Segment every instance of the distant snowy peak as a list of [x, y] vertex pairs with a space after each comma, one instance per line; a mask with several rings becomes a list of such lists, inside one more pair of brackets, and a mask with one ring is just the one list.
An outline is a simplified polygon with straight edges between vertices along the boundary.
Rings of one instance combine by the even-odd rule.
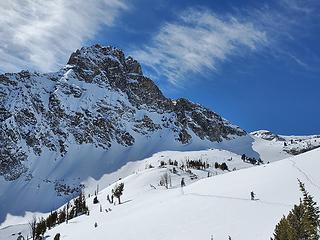
[[257, 131], [251, 132], [250, 134], [257, 137], [261, 138], [265, 140], [272, 141], [272, 140], [277, 141], [285, 141], [285, 139], [278, 135], [271, 132], [272, 131], [264, 130], [259, 130]]
[[[245, 131], [236, 126], [231, 124], [216, 113], [208, 109], [184, 99], [178, 99], [174, 101], [165, 97], [152, 80], [144, 76], [140, 64], [131, 57], [126, 57], [121, 50], [110, 46], [106, 47], [95, 45], [90, 47], [83, 47], [72, 54], [66, 66], [57, 72], [53, 73], [42, 74], [25, 71], [18, 73], [7, 73], [0, 76], [0, 174], [8, 180], [15, 180], [22, 174], [28, 172], [28, 160], [41, 158], [44, 151], [49, 151], [64, 156], [72, 146], [87, 144], [105, 150], [112, 151], [112, 146], [119, 145], [125, 147], [136, 146], [137, 139], [145, 138], [150, 139], [156, 139], [166, 135], [166, 140], [172, 144], [192, 144], [193, 140], [208, 142], [220, 142], [225, 139], [246, 135]], [[163, 139], [157, 139], [153, 144], [157, 144]]]
[[271, 132], [267, 130], [258, 130], [260, 131], [251, 132], [250, 135], [269, 141], [278, 142], [282, 145], [282, 150], [292, 155], [297, 155], [317, 148], [320, 147], [320, 135], [300, 136], [290, 136], [278, 135]]

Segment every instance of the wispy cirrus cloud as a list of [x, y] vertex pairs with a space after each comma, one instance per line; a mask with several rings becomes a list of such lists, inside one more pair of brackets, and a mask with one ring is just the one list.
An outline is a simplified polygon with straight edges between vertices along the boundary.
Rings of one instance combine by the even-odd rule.
[[0, 71], [17, 71], [25, 68], [46, 71], [56, 70], [60, 66], [65, 63], [70, 53], [83, 44], [85, 40], [92, 38], [102, 25], [112, 26], [120, 12], [129, 9], [124, 0], [97, 0], [93, 1], [79, 0], [57, 0], [53, 1], [47, 0], [0, 0]]
[[160, 75], [164, 76], [172, 83], [176, 85], [180, 84], [184, 77], [190, 73], [200, 73], [206, 70], [211, 70], [215, 71], [220, 63], [227, 60], [234, 55], [240, 55], [248, 51], [255, 51], [267, 43], [268, 40], [265, 32], [255, 27], [253, 23], [231, 16], [221, 17], [206, 9], [189, 9], [181, 14], [176, 22], [164, 24], [160, 30], [152, 40], [150, 45], [145, 46], [143, 49], [133, 52], [133, 55]]
[[299, 1], [301, 0], [282, 0], [273, 2], [273, 8], [268, 5], [264, 4], [254, 8], [252, 7], [241, 9], [236, 9], [232, 12], [226, 12], [222, 15], [214, 12], [206, 8], [191, 8], [178, 14], [178, 18], [172, 22], [166, 22], [149, 42], [141, 48], [137, 48], [132, 54], [146, 66], [152, 69], [151, 74], [158, 78], [164, 78], [174, 85], [183, 85], [185, 81], [190, 80], [190, 74], [207, 73], [207, 70], [217, 72], [223, 63], [232, 60], [234, 56], [247, 56], [248, 53], [262, 53], [266, 56], [271, 56], [277, 58], [287, 58], [287, 61], [293, 61], [301, 67], [308, 68], [308, 64], [299, 55], [292, 51], [292, 45], [299, 44], [298, 37], [306, 35], [307, 28], [313, 24], [315, 11], [320, 4], [313, 0]]

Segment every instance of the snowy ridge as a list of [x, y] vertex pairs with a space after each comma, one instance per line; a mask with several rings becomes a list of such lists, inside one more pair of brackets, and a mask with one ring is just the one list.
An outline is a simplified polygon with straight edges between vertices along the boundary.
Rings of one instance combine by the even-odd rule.
[[287, 152], [289, 154], [293, 155], [297, 155], [317, 148], [320, 147], [320, 135], [300, 136], [292, 136], [278, 135], [271, 132], [267, 130], [260, 130], [250, 133], [250, 134], [255, 137], [269, 141], [275, 142], [275, 144], [278, 144], [283, 146], [283, 151]]

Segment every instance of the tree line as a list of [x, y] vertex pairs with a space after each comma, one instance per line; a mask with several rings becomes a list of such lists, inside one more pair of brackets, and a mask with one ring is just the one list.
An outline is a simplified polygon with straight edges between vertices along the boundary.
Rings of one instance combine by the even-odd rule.
[[84, 214], [89, 214], [89, 210], [86, 204], [85, 196], [84, 195], [81, 191], [78, 197], [74, 199], [73, 204], [67, 204], [67, 206], [62, 209], [58, 211], [51, 212], [49, 216], [47, 218], [43, 218], [43, 217], [38, 220], [34, 216], [32, 219], [29, 223], [30, 231], [33, 240], [34, 239], [41, 239], [41, 235], [42, 237], [48, 228], [48, 230], [50, 229], [66, 221], [66, 222], [71, 219]]

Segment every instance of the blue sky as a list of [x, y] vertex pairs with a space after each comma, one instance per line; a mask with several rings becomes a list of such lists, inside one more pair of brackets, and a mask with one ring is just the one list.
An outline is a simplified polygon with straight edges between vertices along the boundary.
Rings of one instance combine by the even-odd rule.
[[99, 0], [92, 2], [81, 0], [58, 1], [24, 0], [23, 7], [19, 0], [3, 0], [0, 4], [0, 71], [4, 72], [25, 69], [44, 71], [55, 71], [65, 64], [70, 53], [81, 46], [98, 43], [117, 46], [141, 62], [146, 75], [150, 76], [160, 87], [166, 96], [173, 98], [184, 97], [214, 110], [232, 122], [249, 131], [260, 129], [266, 129], [283, 134], [320, 134], [320, 109], [317, 105], [320, 101], [320, 1], [314, 0], [241, 1], [178, 0], [174, 1], [166, 0]]

